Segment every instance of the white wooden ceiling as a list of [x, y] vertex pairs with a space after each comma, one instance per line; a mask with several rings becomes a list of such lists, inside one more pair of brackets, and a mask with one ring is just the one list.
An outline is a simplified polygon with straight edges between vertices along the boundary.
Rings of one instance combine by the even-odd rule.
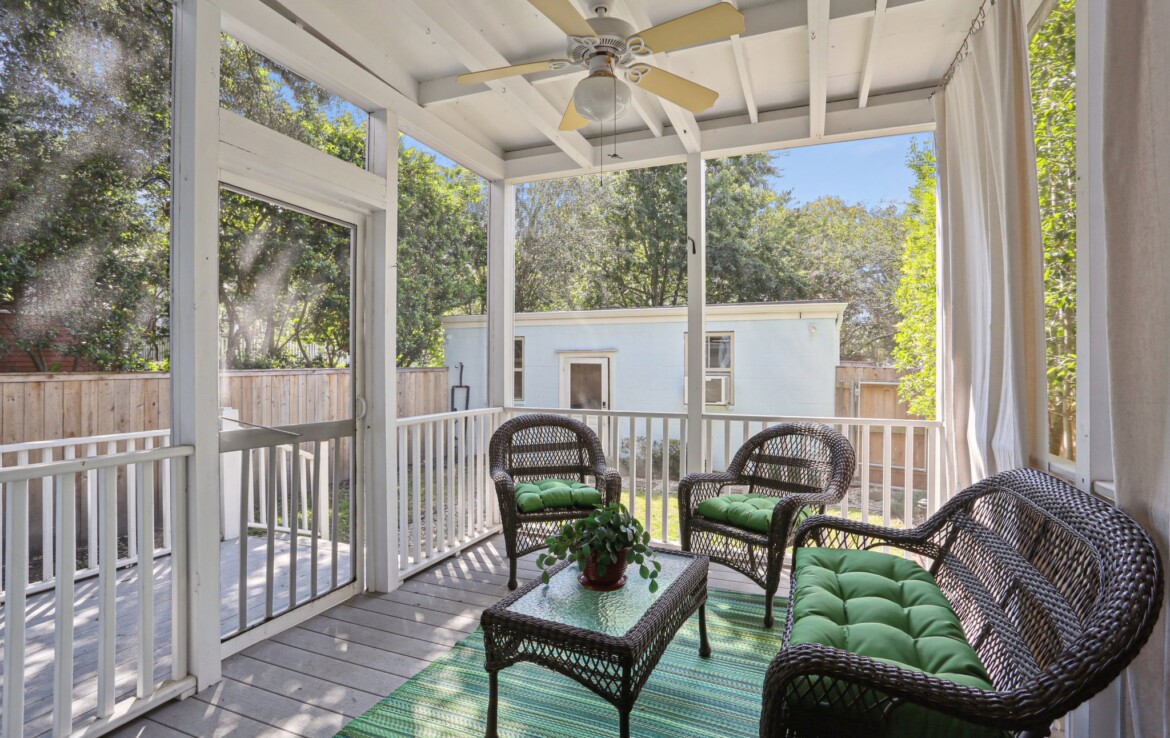
[[[695, 116], [636, 89], [634, 107], [618, 121], [619, 140], [638, 143], [625, 165], [643, 165], [678, 159], [688, 151], [746, 151], [930, 128], [929, 93], [949, 66], [982, 0], [740, 0], [735, 3], [746, 16], [743, 36], [660, 55], [652, 62], [720, 92], [713, 108]], [[264, 0], [302, 23], [440, 121], [508, 161], [513, 179], [553, 176], [596, 165], [601, 126], [594, 122], [581, 132], [561, 132], [556, 129], [576, 83], [585, 73], [575, 68], [473, 86], [456, 84], [454, 77], [466, 71], [565, 56], [565, 36], [525, 0]], [[713, 0], [613, 0], [613, 14], [641, 29], [708, 6]], [[587, 0], [575, 0], [585, 16]]]

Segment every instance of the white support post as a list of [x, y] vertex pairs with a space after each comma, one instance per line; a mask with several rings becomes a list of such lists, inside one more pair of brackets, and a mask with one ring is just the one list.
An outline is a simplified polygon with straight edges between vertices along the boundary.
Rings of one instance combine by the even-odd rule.
[[702, 471], [704, 467], [703, 426], [705, 364], [706, 248], [705, 163], [700, 153], [689, 153], [687, 157], [686, 175], [687, 179], [687, 273], [688, 281], [687, 304], [688, 308], [687, 375], [687, 467], [686, 472]]
[[171, 327], [173, 444], [196, 447], [187, 465], [187, 570], [174, 572], [175, 587], [187, 587], [188, 641], [177, 646], [187, 648], [190, 674], [196, 677], [199, 690], [221, 681], [220, 636], [220, 570], [219, 547], [220, 507], [218, 429], [218, 303], [218, 156], [220, 9], [208, 0], [180, 0], [175, 11], [174, 119], [172, 148], [173, 194], [171, 269]]
[[365, 351], [358, 354], [364, 374], [364, 397], [360, 405], [366, 410], [361, 425], [365, 433], [365, 454], [362, 486], [366, 501], [366, 587], [376, 592], [391, 592], [399, 585], [397, 455], [396, 326], [397, 212], [398, 186], [398, 115], [384, 108], [371, 114], [368, 169], [385, 179], [386, 207], [373, 215], [365, 257], [368, 279], [363, 287], [364, 299], [360, 302], [364, 318]]
[[503, 180], [490, 181], [489, 199], [488, 252], [488, 329], [487, 333], [488, 367], [488, 407], [509, 407], [514, 403], [512, 378], [514, 362], [513, 344], [514, 338], [515, 284], [515, 185]]

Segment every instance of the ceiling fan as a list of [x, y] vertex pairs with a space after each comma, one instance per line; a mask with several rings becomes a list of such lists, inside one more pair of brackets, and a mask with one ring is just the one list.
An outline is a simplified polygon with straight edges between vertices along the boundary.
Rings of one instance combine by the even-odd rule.
[[567, 57], [461, 74], [456, 80], [465, 84], [476, 84], [513, 76], [577, 66], [587, 68], [589, 74], [577, 84], [560, 124], [560, 130], [578, 130], [591, 122], [611, 121], [628, 112], [632, 90], [616, 76], [622, 72], [628, 82], [694, 113], [709, 109], [718, 98], [719, 92], [640, 61], [647, 56], [728, 37], [744, 32], [744, 17], [733, 5], [722, 2], [638, 32], [629, 22], [609, 16], [611, 0], [590, 0], [593, 18], [583, 19], [570, 0], [527, 0], [568, 35]]

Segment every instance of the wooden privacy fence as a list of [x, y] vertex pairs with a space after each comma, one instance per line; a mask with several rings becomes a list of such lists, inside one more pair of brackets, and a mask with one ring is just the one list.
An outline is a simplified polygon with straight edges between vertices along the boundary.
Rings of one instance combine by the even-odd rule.
[[[164, 373], [106, 374], [0, 373], [0, 444], [6, 444], [165, 429], [170, 427], [169, 375]], [[350, 417], [350, 370], [340, 369], [228, 371], [221, 373], [219, 404], [238, 409], [240, 421], [263, 425], [281, 425], [331, 421]], [[442, 368], [398, 369], [398, 410], [400, 418], [448, 411], [448, 370]]]

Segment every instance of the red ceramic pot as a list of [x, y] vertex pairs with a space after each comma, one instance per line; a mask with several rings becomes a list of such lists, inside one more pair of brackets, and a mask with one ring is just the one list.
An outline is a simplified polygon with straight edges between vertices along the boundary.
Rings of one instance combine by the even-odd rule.
[[599, 575], [597, 570], [599, 566], [597, 553], [591, 554], [582, 573], [579, 577], [581, 584], [588, 589], [598, 591], [611, 591], [621, 588], [627, 581], [625, 574], [627, 563], [626, 557], [629, 549], [624, 547], [618, 554], [619, 561], [615, 564], [607, 565], [604, 575]]

